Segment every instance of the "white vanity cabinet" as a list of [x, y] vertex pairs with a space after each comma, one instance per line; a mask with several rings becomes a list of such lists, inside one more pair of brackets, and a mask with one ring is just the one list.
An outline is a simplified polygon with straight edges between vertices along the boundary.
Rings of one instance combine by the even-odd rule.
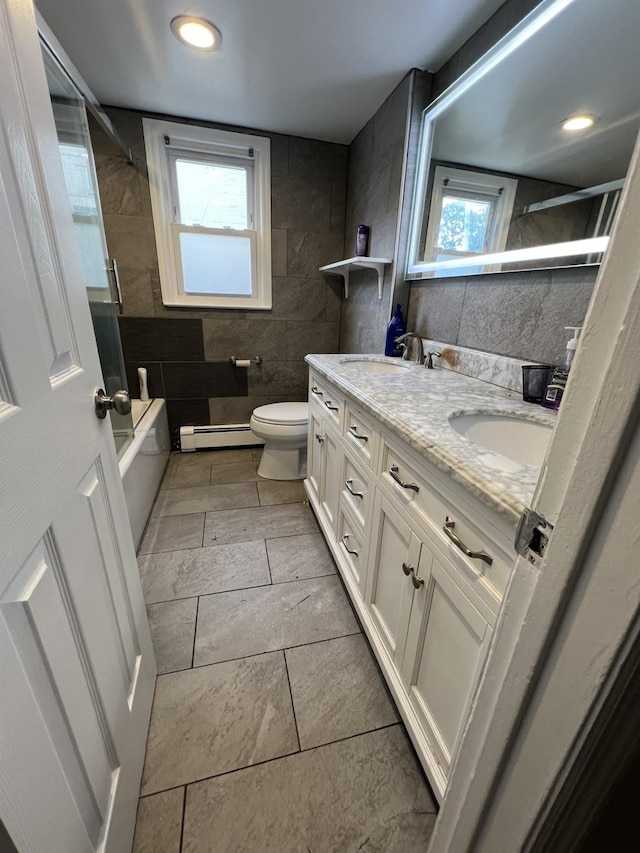
[[[311, 370], [307, 492], [322, 529], [436, 795], [443, 798], [450, 769], [481, 673], [513, 559], [510, 528], [494, 512], [427, 462], [386, 425], [381, 424], [353, 400]], [[326, 406], [328, 400], [337, 412]]]

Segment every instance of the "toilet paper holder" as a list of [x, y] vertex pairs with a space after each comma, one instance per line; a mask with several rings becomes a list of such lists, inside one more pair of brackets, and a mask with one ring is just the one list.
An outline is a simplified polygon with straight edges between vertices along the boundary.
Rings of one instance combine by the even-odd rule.
[[258, 365], [262, 363], [262, 358], [258, 355], [251, 359], [239, 359], [232, 355], [230, 359], [231, 364], [235, 367], [240, 367], [242, 368], [249, 367], [251, 363]]

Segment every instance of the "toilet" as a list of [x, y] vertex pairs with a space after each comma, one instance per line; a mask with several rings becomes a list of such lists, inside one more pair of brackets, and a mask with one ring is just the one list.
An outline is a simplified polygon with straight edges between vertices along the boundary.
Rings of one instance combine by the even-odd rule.
[[251, 417], [250, 426], [253, 433], [265, 442], [264, 449], [257, 473], [263, 478], [275, 480], [291, 480], [302, 479], [306, 476], [307, 436], [309, 413], [308, 403], [294, 402], [283, 402], [265, 405], [255, 409]]

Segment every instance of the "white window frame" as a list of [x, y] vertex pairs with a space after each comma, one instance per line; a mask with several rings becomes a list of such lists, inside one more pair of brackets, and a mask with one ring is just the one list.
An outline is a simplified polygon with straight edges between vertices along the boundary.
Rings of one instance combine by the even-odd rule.
[[[170, 307], [209, 308], [225, 308], [267, 310], [272, 307], [270, 141], [264, 137], [166, 121], [144, 118], [143, 125], [163, 304]], [[171, 176], [176, 153], [197, 159], [207, 159], [208, 154], [213, 161], [228, 157], [230, 162], [252, 158], [253, 166], [248, 198], [253, 217], [252, 227], [244, 231], [235, 231], [187, 226], [175, 221], [173, 191], [175, 172]], [[247, 236], [252, 240], [252, 293], [248, 295], [239, 294], [189, 293], [184, 289], [179, 244], [181, 232]]]
[[[425, 257], [423, 266], [427, 277], [436, 276], [448, 276], [460, 274], [454, 261], [462, 261], [468, 269], [469, 263], [468, 259], [505, 251], [518, 182], [514, 179], [492, 174], [439, 165], [435, 167], [425, 243]], [[448, 249], [449, 261], [438, 261], [436, 257], [436, 241], [440, 230], [443, 197], [447, 186], [469, 194], [478, 193], [478, 201], [490, 201], [492, 205], [489, 241], [491, 245], [481, 252], [457, 252]], [[483, 272], [494, 272], [502, 269], [500, 264], [488, 265], [483, 261], [479, 261]], [[439, 264], [448, 264], [449, 268], [441, 268]]]

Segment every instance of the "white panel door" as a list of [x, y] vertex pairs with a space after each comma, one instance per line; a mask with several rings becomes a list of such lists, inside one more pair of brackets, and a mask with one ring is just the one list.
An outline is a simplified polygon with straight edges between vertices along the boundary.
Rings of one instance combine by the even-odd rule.
[[109, 420], [99, 421], [94, 414], [93, 393], [102, 380], [65, 186], [32, 7], [28, 0], [0, 0], [0, 401], [0, 818], [20, 853], [83, 853], [87, 851], [123, 852], [130, 849], [154, 682], [155, 668], [133, 546]]

